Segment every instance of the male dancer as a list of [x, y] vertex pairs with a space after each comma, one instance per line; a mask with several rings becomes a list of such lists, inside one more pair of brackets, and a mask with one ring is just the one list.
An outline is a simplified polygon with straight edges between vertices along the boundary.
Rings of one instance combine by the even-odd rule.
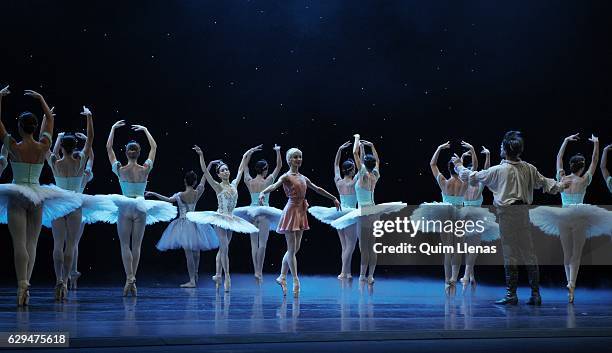
[[531, 204], [533, 200], [533, 190], [542, 188], [545, 193], [557, 194], [567, 186], [541, 175], [534, 166], [521, 160], [520, 156], [523, 151], [524, 143], [519, 131], [509, 131], [505, 135], [501, 145], [501, 155], [503, 159], [499, 165], [480, 171], [473, 171], [464, 167], [459, 157], [455, 155], [452, 159], [456, 170], [463, 181], [475, 186], [482, 182], [492, 191], [497, 212], [501, 236], [506, 282], [506, 296], [494, 303], [502, 305], [518, 305], [518, 298], [516, 293], [518, 282], [518, 261], [520, 256], [527, 268], [531, 294], [528, 305], [541, 305], [541, 297], [539, 291], [539, 271], [532, 239], [527, 205]]

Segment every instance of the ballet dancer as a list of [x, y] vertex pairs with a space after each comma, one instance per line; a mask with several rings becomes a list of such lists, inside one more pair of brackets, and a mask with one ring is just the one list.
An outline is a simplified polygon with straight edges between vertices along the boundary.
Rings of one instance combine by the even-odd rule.
[[146, 226], [158, 222], [166, 222], [176, 217], [177, 211], [176, 207], [165, 201], [145, 200], [144, 196], [148, 178], [153, 166], [156, 154], [157, 144], [147, 128], [141, 125], [132, 125], [132, 130], [136, 132], [145, 132], [150, 148], [147, 160], [141, 165], [137, 163], [142, 149], [140, 144], [131, 140], [126, 146], [126, 156], [129, 162], [124, 166], [117, 159], [113, 149], [115, 130], [125, 125], [125, 120], [119, 120], [112, 127], [106, 145], [108, 157], [111, 164], [113, 173], [117, 175], [123, 195], [110, 195], [117, 207], [117, 211], [112, 215], [111, 223], [116, 223], [121, 249], [122, 260], [126, 276], [126, 281], [123, 291], [123, 297], [129, 294], [137, 296], [136, 275], [140, 258], [140, 252]]
[[[337, 219], [357, 208], [357, 198], [355, 190], [355, 184], [357, 180], [355, 170], [355, 164], [353, 160], [349, 159], [343, 162], [341, 168], [340, 163], [342, 151], [353, 145], [349, 140], [338, 148], [334, 162], [334, 181], [340, 196], [341, 210], [338, 210], [334, 207], [328, 207], [316, 206], [308, 208], [308, 212], [320, 221], [326, 224], [330, 224]], [[351, 263], [352, 257], [357, 241], [357, 227], [356, 223], [343, 229], [337, 229], [338, 234], [341, 246], [341, 273], [336, 277], [339, 279], [352, 279], [351, 268]]]
[[[375, 240], [372, 229], [373, 222], [379, 219], [382, 214], [385, 214], [397, 212], [406, 207], [406, 204], [401, 202], [391, 202], [379, 204], [375, 204], [373, 195], [375, 190], [376, 185], [380, 177], [380, 160], [376, 149], [373, 143], [364, 140], [360, 140], [360, 134], [354, 134], [353, 155], [356, 167], [358, 171], [354, 186], [358, 204], [358, 208], [353, 210], [332, 222], [331, 225], [337, 229], [345, 229], [352, 225], [356, 225], [357, 237], [359, 240], [359, 247], [361, 255], [360, 272], [360, 282], [367, 282], [370, 286], [374, 284], [374, 274], [377, 261], [377, 254], [374, 250]], [[372, 153], [367, 155], [364, 151], [364, 147], [369, 147]]]
[[464, 167], [459, 157], [455, 155], [452, 160], [461, 180], [477, 187], [481, 182], [492, 191], [497, 212], [503, 251], [506, 282], [506, 296], [495, 303], [501, 305], [518, 305], [518, 298], [516, 292], [518, 284], [518, 263], [520, 257], [527, 268], [531, 292], [531, 296], [527, 303], [529, 305], [541, 305], [541, 297], [539, 291], [539, 271], [531, 234], [528, 210], [524, 205], [532, 204], [534, 189], [541, 189], [545, 192], [553, 194], [563, 190], [567, 185], [545, 177], [540, 174], [534, 166], [520, 159], [524, 145], [523, 139], [519, 131], [508, 131], [502, 140], [500, 154], [503, 159], [499, 165], [480, 171], [473, 171]]
[[[32, 112], [22, 112], [18, 118], [18, 131], [22, 141], [17, 142], [7, 131], [0, 117], [0, 138], [8, 153], [8, 157], [13, 173], [13, 184], [0, 184], [0, 223], [8, 224], [9, 231], [12, 237], [16, 275], [18, 283], [17, 298], [17, 306], [24, 306], [29, 304], [29, 283], [35, 262], [37, 242], [43, 222], [50, 222], [55, 219], [67, 215], [81, 206], [81, 200], [74, 197], [73, 193], [61, 189], [53, 185], [39, 185], [39, 179], [44, 163], [45, 157], [51, 145], [54, 121], [54, 117], [43, 96], [34, 91], [26, 90], [24, 94], [39, 101], [44, 113], [39, 138], [35, 139], [33, 135], [38, 128], [38, 118]], [[0, 111], [2, 99], [10, 93], [8, 85], [0, 90]]]
[[[111, 212], [115, 206], [109, 198], [102, 196], [81, 195], [81, 188], [83, 176], [88, 156], [92, 148], [94, 133], [92, 112], [84, 106], [81, 115], [87, 118], [87, 137], [83, 150], [79, 152], [75, 151], [78, 141], [76, 136], [60, 133], [54, 148], [54, 152], [50, 152], [47, 157], [47, 161], [53, 173], [56, 186], [76, 193], [81, 200], [82, 206], [68, 214], [52, 221], [51, 225], [42, 223], [47, 227], [51, 226], [54, 241], [53, 256], [56, 277], [55, 300], [60, 301], [66, 298], [68, 279], [73, 263], [77, 236], [81, 227], [81, 223], [91, 223], [101, 220], [99, 216], [104, 211]], [[61, 156], [57, 152], [58, 144], [61, 151]]]
[[302, 164], [302, 152], [298, 149], [294, 147], [289, 149], [286, 153], [286, 160], [289, 166], [289, 171], [282, 175], [277, 181], [260, 192], [259, 199], [260, 205], [263, 205], [268, 194], [278, 188], [282, 185], [288, 201], [283, 210], [276, 232], [285, 235], [287, 246], [287, 250], [283, 257], [280, 276], [275, 280], [281, 287], [284, 297], [287, 291], [286, 278], [289, 269], [293, 277], [293, 293], [296, 298], [299, 294], [300, 288], [300, 284], [297, 271], [297, 262], [296, 255], [300, 248], [302, 236], [304, 231], [309, 229], [307, 214], [308, 203], [305, 198], [307, 188], [311, 189], [317, 193], [333, 201], [337, 209], [340, 209], [340, 203], [332, 194], [314, 184], [305, 176], [299, 173], [299, 169]]
[[557, 182], [569, 182], [570, 186], [561, 192], [562, 208], [547, 206], [539, 206], [529, 212], [531, 222], [546, 233], [560, 238], [564, 256], [564, 265], [567, 283], [569, 304], [574, 302], [574, 295], [583, 247], [587, 238], [602, 235], [612, 235], [612, 212], [596, 206], [583, 203], [586, 191], [591, 182], [597, 166], [599, 155], [599, 143], [598, 138], [592, 135], [589, 141], [593, 142], [593, 151], [590, 165], [585, 173], [585, 158], [579, 154], [572, 156], [569, 161], [571, 174], [565, 174], [563, 159], [568, 143], [579, 140], [579, 134], [569, 135], [564, 139], [557, 156]]
[[[482, 193], [484, 188], [484, 184], [480, 183], [476, 186], [472, 186], [468, 184], [464, 194], [463, 205], [465, 207], [460, 208], [458, 214], [460, 219], [464, 221], [480, 222], [484, 223], [482, 231], [466, 231], [464, 238], [466, 243], [470, 246], [479, 246], [483, 240], [489, 242], [499, 239], [499, 227], [495, 221], [497, 217], [487, 209], [482, 207], [483, 199]], [[474, 267], [478, 254], [474, 253], [465, 254], [465, 266], [464, 275], [460, 280], [464, 291], [470, 283], [473, 289], [476, 285]], [[473, 171], [478, 170], [478, 158], [473, 147], [461, 155], [462, 161], [468, 154], [471, 158], [472, 165], [467, 168]], [[483, 146], [481, 153], [485, 155], [484, 169], [490, 168], [490, 151]]]
[[8, 154], [8, 150], [4, 144], [3, 143], [0, 153], [0, 176], [1, 176], [8, 165], [8, 158], [7, 160]]
[[606, 146], [603, 150], [600, 165], [601, 172], [603, 177], [610, 192], [612, 193], [612, 177], [609, 172], [607, 168], [607, 156], [608, 152], [612, 149], [612, 144]]
[[[239, 207], [234, 210], [234, 214], [248, 221], [257, 227], [259, 231], [255, 233], [250, 233], [252, 258], [254, 269], [254, 276], [258, 283], [262, 282], [263, 278], [262, 274], [266, 248], [269, 235], [270, 229], [276, 229], [282, 213], [280, 209], [269, 206], [269, 198], [264, 199], [264, 205], [260, 206], [258, 201], [259, 193], [268, 186], [274, 183], [280, 172], [282, 167], [282, 158], [280, 152], [280, 146], [275, 145], [273, 148], [276, 154], [276, 166], [272, 173], [268, 175], [268, 161], [261, 159], [255, 165], [255, 170], [257, 174], [255, 178], [251, 177], [248, 166], [252, 153], [247, 155], [244, 165], [244, 182], [248, 189], [251, 197], [251, 203], [249, 206]], [[253, 153], [261, 149], [252, 150]]]
[[148, 197], [151, 196], [170, 203], [177, 203], [179, 214], [178, 218], [172, 221], [165, 230], [156, 246], [158, 250], [163, 251], [171, 249], [184, 249], [189, 277], [189, 282], [180, 285], [180, 287], [187, 288], [196, 288], [199, 276], [198, 273], [200, 258], [200, 251], [204, 251], [214, 249], [219, 247], [219, 242], [213, 228], [207, 224], [198, 224], [188, 220], [186, 217], [187, 212], [194, 212], [197, 203], [204, 192], [206, 181], [204, 175], [198, 184], [196, 172], [190, 171], [184, 175], [184, 182], [185, 190], [177, 193], [170, 197], [166, 197], [154, 192], [147, 191], [144, 195]]
[[233, 211], [236, 205], [238, 196], [237, 185], [242, 176], [244, 168], [244, 164], [248, 154], [253, 153], [258, 147], [250, 149], [244, 154], [235, 179], [230, 182], [230, 174], [229, 167], [219, 159], [210, 163], [216, 165], [216, 172], [221, 182], [217, 182], [213, 177], [207, 168], [202, 149], [196, 145], [192, 148], [198, 154], [200, 163], [204, 176], [217, 195], [218, 207], [217, 211], [210, 211], [188, 212], [187, 219], [196, 223], [205, 224], [213, 226], [219, 241], [219, 248], [216, 258], [216, 274], [211, 278], [215, 281], [216, 289], [220, 288], [223, 273], [225, 273], [224, 291], [229, 293], [231, 285], [231, 279], [229, 269], [229, 246], [232, 236], [232, 232], [247, 233], [247, 234], [258, 232], [258, 229], [250, 223], [240, 217], [233, 215]]
[[[463, 204], [465, 191], [466, 193], [467, 184], [461, 181], [454, 170], [454, 166], [449, 159], [447, 166], [450, 176], [448, 179], [441, 173], [437, 165], [441, 151], [450, 148], [450, 141], [438, 146], [431, 159], [430, 166], [433, 175], [441, 191], [442, 198], [442, 202], [429, 202], [421, 204], [411, 215], [411, 219], [417, 221], [429, 220], [439, 222], [443, 224], [447, 221], [454, 221], [459, 218], [458, 210]], [[452, 294], [456, 288], [456, 284], [459, 273], [461, 262], [461, 255], [444, 252], [444, 258], [445, 289], [448, 293]], [[443, 245], [455, 247], [456, 242], [459, 240], [454, 233], [447, 233], [437, 229], [425, 229], [425, 231], [434, 232], [439, 232]], [[474, 147], [464, 141], [460, 144], [467, 149], [471, 155], [475, 155]]]

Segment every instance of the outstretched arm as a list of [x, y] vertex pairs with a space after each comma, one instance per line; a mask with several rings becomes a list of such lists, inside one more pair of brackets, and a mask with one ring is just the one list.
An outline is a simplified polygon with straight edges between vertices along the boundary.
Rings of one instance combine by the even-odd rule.
[[[2, 121], [1, 114], [1, 108], [3, 97], [7, 96], [11, 92], [9, 90], [9, 86], [7, 86], [0, 90], [0, 141], [3, 142], [3, 148], [6, 147], [7, 151], [8, 154], [8, 152], [16, 143], [16, 141], [11, 137], [8, 141], [6, 140], [5, 139], [8, 134], [8, 133]], [[4, 143], [10, 143], [7, 147]]]
[[158, 199], [166, 202], [173, 203], [176, 201], [174, 197], [167, 197], [162, 195], [155, 192], [154, 192], [149, 191], [145, 192], [145, 197], [154, 197]]
[[347, 141], [339, 147], [335, 156], [334, 163], [334, 180], [337, 181], [341, 179], [340, 164], [340, 162], [342, 150], [350, 146], [352, 142], [348, 141]]
[[259, 204], [262, 205], [264, 204], [265, 194], [268, 194], [280, 187], [282, 184], [286, 175], [287, 174], [284, 174], [274, 183], [262, 190], [259, 195]]
[[612, 148], [612, 144], [610, 144], [605, 147], [602, 152], [602, 157], [600, 163], [600, 167], [603, 177], [606, 182], [610, 176], [610, 174], [607, 168], [607, 160], [608, 153]]
[[106, 148], [109, 160], [111, 165], [113, 165], [117, 162], [116, 156], [113, 149], [114, 137], [115, 130], [125, 125], [125, 121], [124, 120], [120, 120], [115, 123], [111, 128], [108, 139], [106, 144]]
[[85, 116], [87, 120], [87, 134], [84, 148], [83, 149], [83, 153], [86, 157], [87, 156], [89, 155], [92, 148], [94, 136], [93, 117], [91, 112], [87, 107], [83, 106], [83, 112], [81, 112], [81, 115]]
[[307, 178], [305, 177], [306, 182], [308, 187], [317, 193], [333, 201], [335, 206], [339, 210], [341, 209], [340, 204], [336, 197], [324, 189], [320, 187], [319, 187], [313, 183]]
[[212, 187], [217, 193], [221, 191], [221, 187], [219, 183], [215, 180], [214, 179], [210, 173], [209, 169], [210, 165], [207, 167], [203, 154], [203, 152], [199, 146], [195, 145], [192, 149], [198, 154], [201, 168], [204, 174], [204, 176], [209, 183]]
[[557, 174], [561, 177], [565, 175], [563, 163], [563, 159], [565, 151], [567, 144], [571, 141], [575, 141], [579, 138], [578, 137], [579, 134], [574, 134], [565, 138], [558, 152], [557, 158], [556, 161], [556, 166]]
[[282, 166], [282, 159], [280, 151], [281, 147], [275, 144], [273, 148], [275, 152], [276, 156], [276, 163], [275, 168], [272, 173], [271, 176], [272, 180], [275, 180], [278, 176], [281, 170]]
[[140, 125], [132, 125], [132, 130], [137, 131], [143, 131], [145, 134], [147, 138], [150, 148], [148, 159], [152, 161], [153, 163], [155, 160], [156, 152], [157, 148], [157, 144], [155, 140], [151, 134], [150, 133], [147, 127]]
[[449, 141], [439, 146], [438, 146], [431, 159], [430, 163], [430, 167], [434, 177], [437, 182], [440, 174], [441, 174], [438, 168], [437, 164], [440, 152], [444, 149], [449, 149], [450, 147], [450, 141]]
[[589, 139], [589, 141], [593, 142], [593, 148], [592, 157], [590, 165], [588, 169], [588, 173], [590, 173], [591, 177], [594, 175], [598, 161], [599, 157], [599, 142], [598, 138], [593, 135]]

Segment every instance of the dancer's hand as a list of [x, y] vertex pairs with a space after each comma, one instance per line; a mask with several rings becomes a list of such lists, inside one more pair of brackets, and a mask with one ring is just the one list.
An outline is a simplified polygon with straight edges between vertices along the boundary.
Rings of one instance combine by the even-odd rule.
[[360, 135], [358, 134], [354, 134], [353, 137], [357, 140], [361, 139], [360, 138]]
[[447, 141], [447, 142], [438, 146], [439, 151], [440, 150], [445, 149], [449, 149], [450, 147], [450, 141]]
[[83, 106], [83, 111], [79, 114], [84, 116], [87, 117], [91, 117], [92, 115], [91, 111], [85, 106]]
[[471, 154], [471, 152], [469, 151], [467, 151], [463, 153], [460, 158], [463, 159], [467, 156], [470, 156]]
[[612, 149], [612, 144], [610, 144], [604, 147], [604, 153], [611, 149]]
[[465, 141], [461, 141], [461, 143], [462, 147], [463, 147], [469, 150], [473, 150], [475, 148], [472, 145]]
[[85, 134], [78, 132], [76, 134], [75, 132], [75, 137], [80, 138], [78, 139], [86, 140], [87, 138], [87, 136]]
[[341, 211], [341, 205], [337, 198], [334, 197], [333, 201], [335, 206], [338, 211]]
[[65, 134], [65, 132], [59, 132], [58, 134], [58, 138], [61, 139]]
[[463, 164], [460, 157], [455, 153], [451, 159], [451, 162], [456, 166], [462, 166]]
[[32, 90], [24, 90], [24, 95], [27, 96], [40, 100], [43, 100], [43, 96], [40, 94]]
[[276, 144], [275, 144], [273, 148], [274, 151], [280, 151], [281, 147]]
[[56, 115], [55, 113], [54, 115], [54, 111], [55, 107], [54, 106], [50, 108], [50, 110], [52, 117], [55, 117]]
[[250, 155], [254, 153], [254, 152], [261, 151], [263, 145], [261, 144], [259, 145], [249, 149], [245, 154], [246, 155]]
[[589, 138], [589, 142], [590, 141], [594, 143], [598, 143], [599, 142], [598, 137], [597, 137], [592, 134], [593, 135]]
[[145, 192], [144, 196], [147, 197], [151, 197], [155, 195], [153, 193], [149, 191], [145, 191]]
[[9, 85], [7, 85], [7, 86], [0, 90], [0, 98], [4, 97], [5, 96], [6, 96], [11, 93], [9, 89]]
[[145, 126], [141, 125], [133, 124], [131, 127], [133, 131], [147, 131], [147, 128]]
[[365, 140], [361, 140], [360, 142], [365, 146], [373, 146], [373, 143]]
[[482, 146], [482, 150], [481, 153], [486, 155], [491, 153], [490, 152], [485, 146]]
[[118, 128], [122, 127], [126, 125], [125, 120], [121, 120], [117, 121], [114, 125], [113, 123], [112, 130], [114, 130]]
[[571, 135], [565, 138], [565, 141], [577, 141], [579, 138], [579, 133], [577, 133], [572, 135]]
[[350, 141], [348, 141], [344, 143], [338, 148], [340, 149], [344, 149], [349, 147], [353, 145], [352, 144]]
[[199, 146], [195, 145], [194, 146], [192, 149], [200, 156], [204, 155], [202, 150]]

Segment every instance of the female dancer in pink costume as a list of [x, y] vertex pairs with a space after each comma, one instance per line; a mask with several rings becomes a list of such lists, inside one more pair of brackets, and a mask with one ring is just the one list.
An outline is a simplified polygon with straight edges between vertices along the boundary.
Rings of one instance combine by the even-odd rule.
[[[332, 222], [357, 208], [357, 198], [355, 188], [356, 179], [355, 164], [352, 159], [348, 159], [342, 163], [342, 169], [340, 166], [341, 155], [343, 150], [352, 146], [352, 142], [348, 141], [339, 147], [334, 160], [334, 180], [340, 196], [341, 210], [338, 210], [334, 207], [329, 207], [315, 206], [308, 209], [309, 213], [322, 222], [331, 225]], [[357, 241], [357, 223], [345, 228], [337, 229], [338, 234], [341, 246], [341, 260], [342, 264], [341, 271], [337, 278], [341, 280], [344, 279], [352, 279], [351, 268], [351, 263], [352, 257]]]
[[281, 274], [275, 281], [281, 286], [284, 296], [287, 292], [286, 279], [288, 271], [290, 269], [293, 277], [293, 290], [294, 296], [299, 296], [300, 284], [297, 271], [297, 262], [296, 255], [299, 250], [302, 236], [304, 231], [309, 229], [307, 214], [308, 204], [305, 198], [307, 188], [310, 188], [319, 194], [332, 200], [337, 209], [340, 209], [340, 203], [332, 194], [314, 184], [306, 177], [298, 172], [302, 162], [302, 152], [296, 148], [291, 148], [286, 153], [286, 159], [291, 170], [281, 176], [278, 181], [261, 191], [259, 198], [260, 205], [263, 205], [267, 195], [278, 188], [282, 185], [288, 200], [283, 212], [276, 232], [280, 234], [285, 234], [287, 245], [287, 250], [282, 261]]

